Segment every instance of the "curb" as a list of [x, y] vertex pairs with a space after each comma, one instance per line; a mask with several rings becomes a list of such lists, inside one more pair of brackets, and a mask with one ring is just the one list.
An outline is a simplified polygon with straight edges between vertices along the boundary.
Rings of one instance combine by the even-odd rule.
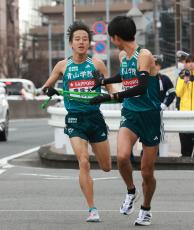
[[[41, 146], [38, 152], [40, 158], [42, 163], [47, 166], [49, 167], [60, 168], [68, 168], [77, 169], [79, 168], [77, 160], [75, 156], [76, 155], [65, 154], [66, 150], [64, 149], [57, 150], [51, 145], [47, 145], [45, 146]], [[158, 157], [156, 161], [155, 168], [158, 170], [194, 170], [194, 158], [188, 157]], [[136, 171], [140, 169], [140, 162], [141, 158], [139, 157], [135, 157], [132, 161], [133, 167]], [[99, 169], [98, 163], [93, 155], [91, 155], [89, 159], [90, 159], [91, 168], [94, 169]], [[112, 169], [116, 170], [118, 169], [117, 167], [116, 156], [112, 156]]]

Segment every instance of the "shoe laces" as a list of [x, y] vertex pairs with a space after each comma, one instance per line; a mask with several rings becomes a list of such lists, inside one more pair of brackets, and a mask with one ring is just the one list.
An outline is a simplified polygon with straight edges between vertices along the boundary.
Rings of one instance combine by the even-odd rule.
[[140, 209], [140, 211], [138, 217], [139, 220], [143, 220], [146, 219], [147, 220], [151, 218], [151, 214], [150, 211]]
[[89, 216], [94, 216], [98, 215], [98, 213], [97, 209], [93, 209], [89, 212]]
[[134, 198], [134, 194], [126, 194], [126, 197], [124, 203], [123, 201], [123, 206], [129, 206], [130, 203], [131, 205], [131, 203]]

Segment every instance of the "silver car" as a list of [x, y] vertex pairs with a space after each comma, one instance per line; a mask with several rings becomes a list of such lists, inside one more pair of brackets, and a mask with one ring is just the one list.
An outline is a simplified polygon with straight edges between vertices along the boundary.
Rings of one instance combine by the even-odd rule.
[[8, 137], [8, 133], [9, 117], [9, 107], [6, 94], [5, 84], [0, 82], [0, 141], [7, 141]]

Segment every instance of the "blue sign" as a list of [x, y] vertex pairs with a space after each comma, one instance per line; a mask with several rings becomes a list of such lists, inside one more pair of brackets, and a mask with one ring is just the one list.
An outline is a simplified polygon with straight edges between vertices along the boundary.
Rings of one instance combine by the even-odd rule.
[[94, 48], [96, 53], [105, 53], [106, 51], [106, 43], [102, 41], [98, 41], [100, 42], [96, 42]]
[[96, 21], [98, 22], [94, 23], [93, 28], [94, 33], [97, 34], [105, 34], [106, 32], [106, 24], [102, 21]]

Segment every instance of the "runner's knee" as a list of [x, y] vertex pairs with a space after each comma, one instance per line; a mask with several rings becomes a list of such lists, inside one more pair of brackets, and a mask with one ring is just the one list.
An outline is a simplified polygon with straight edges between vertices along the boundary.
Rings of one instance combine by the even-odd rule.
[[111, 163], [105, 163], [107, 164], [102, 163], [101, 165], [100, 163], [100, 167], [103, 171], [108, 172], [112, 169]]
[[117, 159], [118, 165], [124, 165], [129, 163], [129, 159], [130, 157], [128, 153], [124, 154], [126, 153], [121, 153], [120, 151], [117, 155]]
[[153, 180], [154, 176], [153, 169], [151, 168], [142, 168], [141, 171], [142, 177], [145, 182], [148, 181]]
[[82, 169], [87, 170], [87, 172], [90, 168], [90, 164], [87, 158], [83, 158], [79, 160], [79, 168]]

